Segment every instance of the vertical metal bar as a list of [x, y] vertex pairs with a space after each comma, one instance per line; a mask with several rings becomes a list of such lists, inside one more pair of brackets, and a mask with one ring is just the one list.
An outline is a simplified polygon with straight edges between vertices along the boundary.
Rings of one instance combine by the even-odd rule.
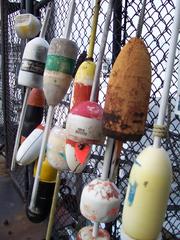
[[26, 0], [26, 13], [30, 13], [33, 14], [34, 12], [34, 0]]
[[113, 39], [112, 56], [112, 62], [113, 64], [119, 52], [121, 47], [122, 33], [122, 1], [116, 0], [115, 0], [114, 4], [113, 19]]
[[8, 55], [6, 54], [7, 48], [6, 44], [8, 43], [7, 39], [8, 35], [7, 36], [8, 30], [7, 32], [8, 26], [8, 21], [7, 23], [8, 15], [8, 7], [7, 9], [8, 4], [6, 0], [1, 0], [1, 43], [2, 45], [1, 50], [2, 58], [1, 65], [2, 89], [2, 99], [3, 113], [4, 123], [5, 141], [5, 146], [6, 160], [7, 158], [6, 163], [7, 168], [9, 165], [9, 161], [8, 163], [9, 157], [8, 159], [9, 154], [8, 143], [8, 128], [7, 123], [8, 125], [8, 120], [7, 105], [7, 95], [6, 97], [7, 91], [7, 84], [9, 81], [7, 71], [7, 69]]

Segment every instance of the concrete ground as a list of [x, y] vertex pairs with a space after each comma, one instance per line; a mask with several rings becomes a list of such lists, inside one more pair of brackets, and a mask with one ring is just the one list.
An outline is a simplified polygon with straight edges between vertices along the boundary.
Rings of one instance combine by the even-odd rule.
[[30, 222], [27, 218], [25, 212], [25, 207], [24, 203], [20, 197], [11, 180], [5, 167], [5, 163], [4, 159], [0, 156], [0, 240], [41, 240], [45, 239], [46, 230], [47, 222], [43, 222], [39, 224], [35, 224]]

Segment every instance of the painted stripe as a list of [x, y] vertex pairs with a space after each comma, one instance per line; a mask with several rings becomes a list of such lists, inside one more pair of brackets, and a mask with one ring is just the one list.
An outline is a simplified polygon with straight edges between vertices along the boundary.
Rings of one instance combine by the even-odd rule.
[[48, 70], [53, 71], [62, 72], [67, 74], [72, 75], [73, 71], [74, 71], [75, 61], [74, 59], [69, 58], [62, 56], [52, 55], [48, 55], [45, 68]]

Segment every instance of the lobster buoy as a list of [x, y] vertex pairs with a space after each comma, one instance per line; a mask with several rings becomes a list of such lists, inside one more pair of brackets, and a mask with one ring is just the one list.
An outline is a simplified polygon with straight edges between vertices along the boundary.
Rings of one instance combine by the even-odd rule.
[[19, 38], [24, 39], [31, 39], [35, 37], [39, 34], [41, 26], [41, 24], [38, 18], [31, 14], [28, 13], [26, 14], [17, 15], [15, 18], [15, 29], [17, 34]]
[[23, 139], [27, 138], [32, 131], [40, 124], [41, 124], [43, 117], [43, 111], [45, 104], [45, 99], [44, 94], [42, 89], [33, 88], [30, 93], [28, 97], [27, 103], [27, 107], [25, 117], [21, 134], [21, 141], [22, 143]]
[[76, 240], [95, 240], [93, 239], [100, 240], [109, 240], [111, 239], [109, 234], [106, 230], [102, 229], [98, 229], [98, 233], [96, 238], [93, 237], [93, 227], [91, 226], [87, 226], [83, 228], [78, 232]]
[[108, 87], [105, 100], [104, 114], [103, 117], [104, 122], [103, 126], [105, 134], [110, 137], [115, 138], [119, 140], [126, 141], [138, 141], [142, 136], [144, 132], [145, 124], [148, 108], [151, 86], [151, 70], [150, 57], [147, 49], [142, 39], [137, 38], [133, 38], [123, 47], [115, 62], [111, 73]]
[[91, 182], [85, 186], [82, 192], [80, 206], [80, 210], [82, 215], [89, 220], [95, 222], [103, 222], [105, 223], [110, 222], [116, 219], [118, 215], [120, 206], [120, 195], [119, 191], [114, 183], [108, 180], [107, 180], [96, 179]]
[[[40, 177], [39, 187], [38, 190], [36, 204], [36, 212], [32, 212], [27, 205], [26, 209], [26, 213], [29, 220], [34, 223], [39, 223], [46, 219], [48, 216], [50, 211], [52, 200], [56, 178], [57, 171], [50, 165], [49, 164], [47, 159], [46, 157], [44, 161], [43, 162]], [[34, 177], [36, 173], [37, 161], [34, 168]], [[28, 199], [30, 200], [30, 193]]]
[[66, 134], [66, 130], [63, 128], [56, 126], [52, 128], [50, 132], [47, 144], [47, 151], [46, 153], [49, 164], [54, 168], [61, 171], [69, 169], [66, 161], [65, 148]]
[[77, 46], [73, 41], [61, 38], [55, 38], [50, 42], [50, 47], [48, 53], [46, 65], [44, 75], [44, 79], [43, 86], [46, 99], [48, 105], [54, 106], [56, 105], [62, 100], [66, 93], [69, 87], [72, 77], [77, 56], [78, 50]]
[[[80, 66], [77, 72], [74, 80], [74, 84], [72, 97], [71, 102], [71, 108], [75, 106], [84, 101], [90, 100], [90, 96], [94, 77], [95, 69], [96, 66], [95, 63], [89, 60], [85, 60]], [[85, 167], [86, 166], [90, 156], [91, 150], [91, 146], [87, 144], [80, 144], [76, 142], [69, 139], [67, 139], [66, 142], [65, 148], [67, 163], [71, 171], [78, 173], [82, 172]]]
[[101, 106], [98, 103], [89, 101], [85, 101], [72, 108], [72, 109], [68, 115], [66, 126], [67, 132], [67, 138], [68, 138], [76, 142], [90, 144], [101, 144], [104, 140], [104, 138], [102, 130], [102, 122], [103, 110]]
[[43, 133], [44, 127], [41, 125], [38, 126], [38, 127], [34, 129], [31, 133], [23, 142], [19, 148], [17, 153], [16, 160], [17, 164], [20, 165], [24, 166], [29, 164], [33, 162], [37, 159], [39, 155], [42, 142]]
[[167, 152], [162, 148], [156, 148], [152, 146], [149, 146], [139, 154], [133, 166], [130, 174], [128, 187], [124, 204], [122, 219], [123, 224], [122, 225], [123, 231], [135, 239], [143, 240], [146, 239], [151, 239], [149, 240], [157, 239], [162, 226], [167, 206], [168, 197], [169, 197], [171, 178], [172, 180], [172, 171], [170, 161]]
[[92, 88], [95, 71], [96, 65], [95, 63], [89, 60], [85, 60], [80, 66], [77, 71], [74, 81], [73, 91], [72, 96], [70, 109], [71, 108], [75, 106], [84, 101], [88, 101], [90, 98], [91, 90]]
[[49, 46], [48, 42], [43, 38], [39, 37], [36, 37], [27, 43], [24, 51], [20, 68], [18, 79], [18, 84], [28, 87], [33, 88], [42, 88], [43, 84], [43, 76], [47, 54]]

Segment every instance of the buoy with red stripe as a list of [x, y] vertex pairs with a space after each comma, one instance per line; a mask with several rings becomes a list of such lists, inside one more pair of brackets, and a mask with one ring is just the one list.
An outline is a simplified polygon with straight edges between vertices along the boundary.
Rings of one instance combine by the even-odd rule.
[[[82, 102], [90, 100], [90, 96], [92, 88], [94, 77], [96, 65], [93, 61], [93, 54], [95, 42], [96, 32], [98, 20], [100, 5], [100, 1], [96, 0], [96, 3], [94, 9], [94, 13], [92, 23], [92, 27], [90, 39], [89, 46], [87, 54], [87, 58], [79, 67], [74, 80], [74, 83], [72, 96], [70, 108], [72, 109], [75, 105], [76, 106]], [[67, 163], [71, 171], [78, 173], [82, 172], [85, 167], [86, 166], [90, 156], [91, 152], [91, 145], [87, 144], [83, 144], [67, 138], [65, 147]]]
[[75, 4], [74, 0], [72, 0], [68, 18], [65, 28], [64, 38], [55, 38], [51, 41], [50, 46], [48, 52], [44, 76], [43, 86], [46, 100], [48, 105], [49, 105], [46, 122], [44, 134], [39, 157], [38, 162], [36, 174], [34, 183], [32, 193], [29, 209], [32, 213], [36, 213], [36, 201], [39, 183], [39, 178], [41, 171], [42, 164], [45, 154], [46, 147], [50, 129], [52, 123], [54, 107], [62, 100], [66, 93], [69, 87], [72, 77], [78, 52], [78, 48], [75, 42], [69, 40], [75, 8]]
[[15, 29], [17, 34], [19, 38], [24, 39], [31, 39], [35, 37], [39, 34], [41, 26], [39, 19], [35, 16], [31, 14], [27, 13], [25, 14], [21, 14], [16, 16], [15, 19]]
[[33, 39], [26, 44], [24, 51], [20, 68], [18, 78], [18, 84], [23, 85], [21, 86], [26, 86], [26, 90], [24, 98], [23, 105], [20, 117], [20, 119], [16, 136], [11, 165], [11, 170], [14, 170], [15, 167], [16, 157], [20, 141], [23, 124], [27, 107], [27, 101], [29, 93], [31, 88], [42, 88], [43, 84], [42, 82], [43, 80], [43, 76], [47, 53], [49, 46], [48, 42], [45, 39], [45, 35], [51, 12], [51, 9], [50, 4], [48, 4], [44, 23], [40, 33], [40, 36]]
[[41, 124], [43, 118], [43, 114], [45, 103], [45, 98], [44, 93], [42, 89], [34, 88], [33, 88], [30, 93], [28, 97], [27, 104], [27, 108], [24, 120], [21, 136], [21, 140], [22, 142], [23, 138], [27, 138], [32, 131], [39, 125]]

